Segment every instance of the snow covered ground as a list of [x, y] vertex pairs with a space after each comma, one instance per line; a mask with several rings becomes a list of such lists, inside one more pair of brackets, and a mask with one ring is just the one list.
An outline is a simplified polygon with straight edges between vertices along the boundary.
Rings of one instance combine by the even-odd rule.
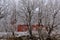
[[[28, 31], [24, 32], [14, 32], [16, 37], [22, 36], [26, 36], [30, 34], [29, 33]], [[0, 37], [7, 37], [12, 36], [12, 32], [0, 32]], [[32, 31], [34, 35], [37, 35], [39, 33], [36, 31]]]
[[[0, 37], [5, 37], [12, 36], [12, 32], [0, 32]], [[14, 32], [16, 37], [23, 36], [29, 35], [29, 33], [27, 32]]]
[[26, 31], [27, 32], [15, 32], [15, 36], [17, 37], [22, 36], [26, 36], [30, 34]]

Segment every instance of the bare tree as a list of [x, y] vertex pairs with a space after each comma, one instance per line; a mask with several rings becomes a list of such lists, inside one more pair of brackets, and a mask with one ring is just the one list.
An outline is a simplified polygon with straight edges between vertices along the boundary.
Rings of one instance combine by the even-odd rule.
[[[47, 39], [46, 40], [51, 40], [51, 36], [50, 36], [52, 34], [52, 32], [55, 29], [55, 27], [58, 27], [58, 25], [60, 25], [60, 23], [57, 23], [57, 24], [55, 22], [56, 21], [56, 15], [58, 15], [58, 13], [60, 9], [59, 9], [59, 7], [58, 7], [57, 3], [56, 3], [57, 1], [55, 3], [53, 6], [52, 1], [50, 0], [50, 5], [49, 5], [49, 3], [47, 4], [47, 6], [46, 5], [44, 6], [44, 4], [43, 4], [42, 9], [43, 9], [43, 7], [45, 8], [45, 10], [41, 10], [41, 7], [40, 7], [42, 4], [39, 7], [39, 11], [38, 11], [38, 23], [41, 26], [41, 23], [43, 26], [42, 22], [44, 17], [45, 18], [45, 25], [44, 26], [45, 26], [47, 33], [46, 37], [47, 36]], [[41, 34], [41, 31], [44, 30], [40, 27], [38, 32], [39, 33], [39, 37], [41, 37], [39, 38], [41, 40], [41, 39], [44, 40], [43, 36], [41, 36], [42, 34]], [[52, 19], [53, 21], [50, 20], [50, 17], [52, 15]], [[44, 15], [43, 12], [45, 13], [45, 17], [42, 16]], [[45, 8], [45, 6], [47, 7]], [[58, 9], [56, 10], [56, 9]], [[39, 4], [40, 4], [40, 3]], [[49, 5], [49, 6], [48, 6]], [[57, 5], [57, 6], [56, 5]], [[50, 6], [50, 7], [49, 6]], [[44, 11], [45, 11], [45, 12]], [[51, 22], [52, 22], [52, 23]]]
[[16, 21], [17, 23], [16, 16], [16, 5], [14, 0], [13, 5], [14, 3], [13, 7], [15, 8], [12, 9], [13, 13], [11, 17], [11, 22], [12, 28], [11, 26], [12, 30], [11, 31], [13, 36], [15, 37], [15, 33], [14, 33], [16, 30]]
[[39, 40], [44, 40], [43, 36], [41, 32], [42, 32], [43, 24], [42, 25], [43, 14], [42, 16], [43, 12], [42, 14], [43, 10], [42, 12], [43, 5], [43, 1], [41, 1], [39, 0], [39, 3], [38, 10], [39, 8], [38, 13], [38, 22], [39, 28], [38, 28]]
[[[5, 10], [7, 6], [4, 5], [2, 4], [0, 4], [0, 18], [3, 18], [5, 15], [1, 13], [4, 11], [4, 8]], [[2, 8], [2, 5], [4, 6]], [[1, 1], [2, 1], [3, 0], [1, 0]], [[4, 0], [4, 2], [5, 2], [5, 1]]]
[[[26, 0], [22, 0], [23, 7], [24, 9], [21, 9], [22, 11], [19, 12], [24, 14], [24, 16], [21, 16], [21, 14], [20, 14], [21, 17], [22, 17], [25, 24], [28, 26], [28, 31], [29, 31], [30, 37], [32, 39], [32, 36], [34, 36], [32, 35], [32, 24], [31, 25], [32, 18], [34, 13], [34, 3], [32, 1], [28, 0], [26, 1]], [[23, 17], [24, 17], [24, 18]]]
[[[48, 21], [46, 23], [48, 24], [46, 26], [47, 26], [47, 29], [48, 31], [47, 31], [48, 33], [47, 33], [48, 35], [46, 40], [53, 40], [51, 39], [51, 34], [52, 34], [52, 32], [55, 29], [55, 27], [58, 27], [58, 25], [60, 25], [60, 23], [58, 23], [56, 24], [55, 20], [56, 21], [56, 15], [58, 15], [58, 12], [59, 12], [60, 8], [58, 7], [58, 5], [56, 6], [57, 3], [55, 4], [55, 8], [53, 8], [54, 6], [50, 0], [51, 3], [50, 4], [51, 4], [51, 7], [50, 8], [52, 8], [52, 10], [50, 9], [47, 10], [47, 17], [46, 20]], [[52, 14], [52, 24], [49, 17], [50, 14], [48, 14], [48, 10], [53, 11], [53, 14], [52, 14], [52, 11], [51, 14]], [[49, 18], [49, 21], [48, 18]], [[57, 8], [55, 9], [55, 8]], [[56, 9], [58, 9], [56, 10]]]

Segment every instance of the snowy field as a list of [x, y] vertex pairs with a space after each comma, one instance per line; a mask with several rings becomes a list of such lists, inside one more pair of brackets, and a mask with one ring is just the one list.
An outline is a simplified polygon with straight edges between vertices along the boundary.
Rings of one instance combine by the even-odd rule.
[[[12, 32], [0, 32], [0, 37], [5, 37], [12, 36]], [[15, 32], [15, 36], [17, 37], [22, 36], [26, 35], [25, 36], [30, 34], [27, 32]]]
[[[16, 37], [22, 36], [26, 36], [29, 35], [28, 31], [24, 32], [14, 32]], [[0, 37], [5, 37], [12, 36], [12, 32], [0, 32]], [[39, 33], [36, 31], [32, 31], [32, 34], [37, 35]]]

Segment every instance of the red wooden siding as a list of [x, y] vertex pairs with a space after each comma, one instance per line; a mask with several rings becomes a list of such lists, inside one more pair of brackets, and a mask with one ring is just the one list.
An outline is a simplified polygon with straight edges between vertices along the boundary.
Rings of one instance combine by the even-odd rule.
[[27, 31], [28, 30], [28, 26], [26, 25], [18, 25], [18, 32], [23, 31]]
[[[19, 32], [28, 31], [28, 26], [26, 25], [18, 25], [18, 30], [17, 31]], [[39, 25], [32, 25], [32, 30], [35, 30], [36, 31], [39, 27]], [[43, 28], [43, 25], [40, 26], [41, 27], [42, 26]]]

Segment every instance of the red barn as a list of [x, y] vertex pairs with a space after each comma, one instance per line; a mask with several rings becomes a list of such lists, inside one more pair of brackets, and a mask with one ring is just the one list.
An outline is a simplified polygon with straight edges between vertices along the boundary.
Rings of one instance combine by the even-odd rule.
[[29, 30], [28, 29], [28, 26], [26, 25], [18, 25], [18, 32], [25, 31]]
[[[18, 25], [18, 30], [17, 31], [19, 32], [28, 31], [28, 25]], [[36, 30], [35, 31], [39, 28], [39, 26], [37, 23], [36, 25], [32, 25], [32, 30]], [[41, 27], [42, 26], [43, 28], [43, 25], [40, 26]]]

